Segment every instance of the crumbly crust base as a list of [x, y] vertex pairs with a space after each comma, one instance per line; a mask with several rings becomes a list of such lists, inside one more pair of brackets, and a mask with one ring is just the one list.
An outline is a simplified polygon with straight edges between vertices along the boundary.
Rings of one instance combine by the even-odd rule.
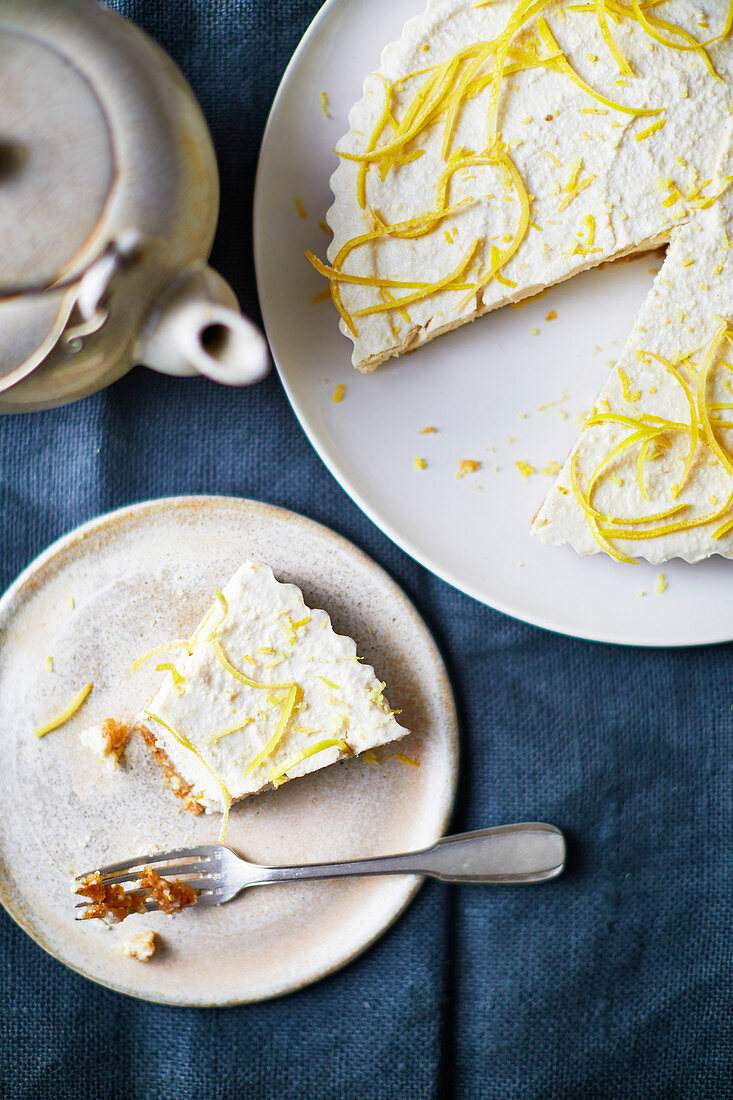
[[137, 728], [152, 756], [164, 773], [164, 785], [177, 797], [182, 800], [185, 809], [194, 815], [200, 814], [204, 807], [192, 796], [193, 786], [188, 783], [177, 773], [166, 752], [159, 746], [154, 735], [147, 726], [142, 725]]

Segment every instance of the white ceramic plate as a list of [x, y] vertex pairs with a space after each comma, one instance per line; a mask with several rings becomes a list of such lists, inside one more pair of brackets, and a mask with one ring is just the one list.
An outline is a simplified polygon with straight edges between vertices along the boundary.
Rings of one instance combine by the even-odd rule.
[[[156, 644], [188, 635], [210, 603], [212, 591], [226, 581], [246, 556], [271, 563], [278, 578], [299, 584], [309, 605], [328, 609], [337, 630], [355, 637], [360, 652], [388, 684], [390, 703], [403, 709], [402, 720], [414, 732], [398, 746], [418, 767], [391, 756], [379, 766], [353, 759], [238, 804], [232, 810], [227, 844], [256, 862], [279, 864], [330, 860], [420, 848], [434, 842], [445, 830], [453, 799], [457, 765], [456, 715], [446, 671], [429, 632], [404, 594], [383, 571], [345, 539], [298, 515], [251, 501], [204, 497], [152, 501], [99, 518], [52, 545], [15, 583], [0, 602], [0, 899], [15, 920], [53, 956], [96, 982], [135, 996], [176, 1005], [225, 1005], [269, 998], [310, 983], [349, 961], [385, 930], [412, 897], [421, 880], [402, 877], [288, 884], [252, 889], [223, 907], [186, 910], [175, 918], [136, 915], [109, 931], [97, 921], [74, 922], [73, 875], [150, 850], [216, 842], [221, 817], [181, 813], [138, 736], [130, 739], [121, 768], [109, 772], [78, 739], [80, 729], [106, 717], [131, 718], [160, 681], [152, 661], [133, 676], [131, 662]], [[38, 741], [32, 730], [67, 702], [86, 680], [95, 685], [83, 708], [64, 726]], [[120, 944], [148, 926], [160, 931], [163, 947], [147, 965], [121, 956]]]
[[[364, 377], [350, 366], [351, 344], [338, 332], [336, 311], [329, 301], [314, 306], [313, 297], [326, 286], [302, 256], [307, 247], [324, 257], [328, 239], [318, 225], [332, 201], [328, 180], [337, 163], [332, 148], [347, 129], [348, 108], [361, 96], [362, 79], [379, 65], [382, 46], [399, 36], [404, 21], [421, 10], [425, 0], [328, 0], [304, 37], [284, 77], [269, 119], [259, 162], [255, 204], [255, 254], [260, 299], [267, 332], [284, 387], [309, 438], [333, 474], [368, 516], [403, 549], [445, 580], [487, 604], [532, 623], [579, 637], [612, 642], [664, 646], [716, 642], [733, 638], [731, 565], [719, 558], [693, 566], [677, 561], [663, 568], [668, 587], [661, 595], [656, 590], [660, 570], [647, 564], [626, 567], [600, 554], [583, 560], [568, 548], [548, 548], [529, 536], [529, 525], [552, 480], [540, 472], [524, 480], [515, 463], [523, 460], [539, 470], [565, 458], [576, 436], [578, 416], [589, 409], [608, 372], [608, 360], [616, 357], [661, 260], [656, 256], [643, 257], [583, 275], [522, 308], [500, 310]], [[460, 460], [480, 460], [480, 471], [456, 480]], [[342, 403], [331, 400], [339, 383], [346, 387]], [[328, 119], [321, 110], [321, 91], [328, 96]], [[415, 470], [414, 458], [425, 458], [427, 469]], [[439, 429], [435, 435], [420, 435], [426, 425]], [[557, 321], [544, 320], [550, 310], [557, 311]], [[308, 216], [298, 216], [296, 197]]]

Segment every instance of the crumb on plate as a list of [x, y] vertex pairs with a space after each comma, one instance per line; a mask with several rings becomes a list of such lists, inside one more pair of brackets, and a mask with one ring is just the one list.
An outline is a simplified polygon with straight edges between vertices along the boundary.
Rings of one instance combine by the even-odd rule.
[[121, 953], [127, 957], [133, 959], [143, 962], [148, 962], [155, 952], [157, 947], [156, 938], [156, 934], [154, 930], [150, 929], [142, 932], [121, 944], [120, 949]]

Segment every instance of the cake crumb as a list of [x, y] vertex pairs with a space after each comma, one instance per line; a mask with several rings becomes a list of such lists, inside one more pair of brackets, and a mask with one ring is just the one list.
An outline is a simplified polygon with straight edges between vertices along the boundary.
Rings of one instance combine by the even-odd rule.
[[146, 913], [146, 903], [152, 903], [163, 912], [169, 915], [177, 914], [184, 908], [196, 904], [197, 890], [180, 880], [169, 880], [162, 877], [149, 865], [144, 867], [138, 878], [139, 891], [125, 891], [123, 884], [106, 882], [98, 871], [84, 876], [75, 892], [89, 902], [83, 911], [81, 919], [93, 919], [100, 918], [112, 923], [119, 923], [132, 913]]
[[459, 469], [456, 475], [457, 478], [461, 478], [469, 473], [475, 472], [480, 469], [481, 465], [479, 461], [471, 459], [462, 459], [459, 464]]
[[407, 756], [400, 752], [395, 752], [394, 755], [396, 759], [403, 763], [415, 767], [420, 767], [419, 761]]
[[530, 331], [530, 336], [535, 336], [539, 334], [539, 330], [537, 327], [533, 327]]
[[144, 962], [148, 962], [155, 952], [157, 947], [155, 930], [150, 929], [142, 932], [120, 945], [120, 950], [122, 954], [129, 958]]
[[657, 580], [656, 587], [656, 593], [661, 594], [667, 590], [668, 584], [666, 577], [664, 573], [660, 573]]
[[119, 760], [129, 735], [129, 730], [127, 725], [116, 722], [114, 719], [108, 718], [100, 725], [93, 725], [86, 728], [79, 735], [81, 742], [89, 749], [99, 754], [100, 759], [107, 767], [117, 768]]
[[427, 463], [425, 459], [420, 457], [414, 458], [413, 463], [416, 469], [421, 470], [425, 469], [427, 467]]
[[548, 322], [555, 320], [558, 316], [556, 310], [552, 309], [546, 314], [545, 320]]
[[550, 461], [547, 465], [541, 468], [541, 473], [546, 476], [555, 476], [560, 472], [562, 468], [561, 464], [555, 461]]
[[525, 480], [536, 473], [536, 469], [529, 463], [523, 460], [518, 460], [515, 464], [523, 478]]
[[[568, 415], [566, 411], [562, 409], [557, 410], [559, 418], [563, 420], [567, 419]], [[584, 415], [583, 417], [583, 421], [585, 419]]]
[[361, 755], [367, 765], [374, 766], [382, 764], [388, 760], [391, 756], [390, 752], [384, 750], [383, 745], [381, 748], [381, 756], [378, 751], [371, 749], [367, 750], [363, 753]]
[[345, 392], [345, 387], [343, 383], [340, 383], [336, 388], [333, 395], [333, 403], [340, 403], [343, 399]]
[[435, 426], [428, 426], [420, 430], [420, 434], [434, 434], [438, 431]]

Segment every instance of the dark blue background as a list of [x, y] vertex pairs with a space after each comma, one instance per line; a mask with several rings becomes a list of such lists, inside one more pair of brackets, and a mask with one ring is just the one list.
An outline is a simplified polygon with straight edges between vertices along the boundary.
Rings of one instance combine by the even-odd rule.
[[[390, 570], [430, 622], [449, 663], [461, 713], [464, 761], [454, 823], [456, 830], [536, 816], [566, 829], [572, 854], [567, 875], [555, 885], [503, 892], [428, 884], [403, 918], [366, 956], [320, 984], [276, 1002], [227, 1010], [177, 1010], [152, 1006], [100, 989], [49, 958], [0, 912], [0, 1095], [6, 1097], [347, 1098], [357, 1100], [429, 1098], [640, 1098], [733, 1096], [731, 749], [731, 647], [662, 652], [606, 647], [557, 637], [503, 617], [449, 588], [398, 551], [351, 503], [312, 451], [274, 377], [250, 392], [227, 391], [202, 380], [175, 381], [138, 369], [107, 391], [65, 409], [0, 421], [2, 516], [0, 581], [4, 587], [52, 539], [99, 512], [152, 496], [208, 492], [249, 496], [291, 507], [342, 532]], [[222, 170], [223, 212], [214, 258], [250, 313], [257, 315], [250, 228], [252, 191], [259, 140], [281, 74], [317, 6], [317, 0], [117, 0], [116, 7], [155, 35], [192, 81], [213, 130]]]

